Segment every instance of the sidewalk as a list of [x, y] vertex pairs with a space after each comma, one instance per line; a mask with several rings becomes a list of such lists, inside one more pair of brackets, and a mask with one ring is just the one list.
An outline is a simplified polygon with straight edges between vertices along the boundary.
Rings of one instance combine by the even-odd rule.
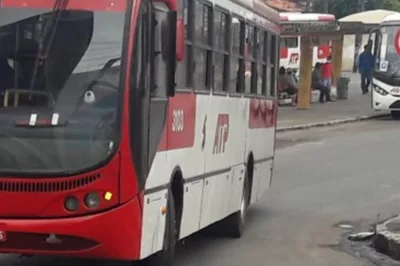
[[356, 121], [370, 118], [372, 116], [386, 115], [389, 113], [374, 111], [371, 107], [371, 94], [361, 95], [360, 78], [358, 74], [352, 73], [343, 73], [343, 75], [352, 78], [349, 87], [348, 100], [338, 100], [334, 102], [321, 104], [319, 103], [312, 103], [309, 110], [298, 110], [297, 108], [289, 106], [280, 106], [278, 110], [278, 131], [293, 130], [339, 123]]

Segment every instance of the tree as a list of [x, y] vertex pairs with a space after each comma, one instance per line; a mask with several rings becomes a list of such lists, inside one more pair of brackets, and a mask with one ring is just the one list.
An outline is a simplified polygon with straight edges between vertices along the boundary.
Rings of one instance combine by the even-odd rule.
[[[357, 2], [359, 1], [353, 0], [313, 0], [312, 7], [314, 12], [324, 13], [325, 9], [326, 1], [329, 1], [328, 9], [328, 13], [335, 15], [338, 19], [354, 13], [358, 12]], [[364, 10], [384, 9], [396, 11], [400, 12], [400, 0], [364, 0]]]

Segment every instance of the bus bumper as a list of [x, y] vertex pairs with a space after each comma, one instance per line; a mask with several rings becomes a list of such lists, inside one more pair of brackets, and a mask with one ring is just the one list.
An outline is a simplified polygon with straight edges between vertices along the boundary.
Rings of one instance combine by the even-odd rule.
[[[35, 255], [55, 255], [88, 258], [97, 258], [123, 260], [134, 260], [139, 259], [140, 255], [141, 221], [141, 210], [138, 198], [136, 197], [123, 205], [111, 210], [102, 213], [80, 217], [52, 219], [0, 219], [0, 249], [0, 253], [9, 253]], [[3, 232], [3, 240], [1, 238]]]
[[372, 108], [375, 110], [380, 110], [384, 111], [393, 110], [400, 110], [400, 97], [397, 97], [389, 94], [385, 95], [384, 96], [378, 93], [374, 92], [372, 103]]

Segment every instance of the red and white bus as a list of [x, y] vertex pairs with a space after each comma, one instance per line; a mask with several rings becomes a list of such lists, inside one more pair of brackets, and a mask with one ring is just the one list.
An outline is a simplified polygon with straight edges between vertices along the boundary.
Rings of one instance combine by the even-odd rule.
[[0, 253], [45, 254], [135, 261], [148, 258], [156, 265], [172, 265], [175, 242], [220, 221], [234, 238], [242, 236], [246, 211], [249, 205], [259, 199], [271, 183], [274, 156], [277, 109], [277, 77], [280, 25], [279, 14], [259, 0], [221, 0], [215, 1], [183, 0], [0, 0], [0, 89], [2, 106], [0, 112], [0, 200], [7, 203], [0, 205]]
[[[300, 36], [286, 36], [281, 38], [280, 49], [280, 65], [286, 68], [299, 69], [300, 65]], [[327, 14], [305, 13], [288, 12], [280, 13], [280, 17], [281, 21], [291, 21], [301, 23], [307, 22], [326, 21], [335, 21], [336, 19], [334, 15]], [[313, 65], [318, 62], [324, 63], [331, 52], [331, 47], [329, 39], [325, 40], [320, 36], [320, 43], [314, 47], [313, 54]]]

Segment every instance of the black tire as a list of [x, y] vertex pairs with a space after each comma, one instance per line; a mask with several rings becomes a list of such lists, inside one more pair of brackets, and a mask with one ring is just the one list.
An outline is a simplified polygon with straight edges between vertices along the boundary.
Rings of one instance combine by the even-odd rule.
[[236, 212], [227, 218], [224, 224], [226, 227], [229, 236], [235, 238], [239, 238], [243, 236], [244, 232], [246, 218], [247, 212], [250, 202], [250, 185], [248, 175], [248, 171], [246, 170], [244, 182], [243, 189], [241, 204], [240, 210]]
[[163, 250], [159, 252], [148, 258], [147, 265], [152, 266], [173, 266], [174, 262], [176, 244], [177, 240], [176, 217], [174, 201], [171, 190], [168, 194], [167, 205], [166, 223], [165, 227], [164, 242]]
[[392, 118], [397, 120], [400, 119], [400, 111], [391, 111], [391, 114]]

